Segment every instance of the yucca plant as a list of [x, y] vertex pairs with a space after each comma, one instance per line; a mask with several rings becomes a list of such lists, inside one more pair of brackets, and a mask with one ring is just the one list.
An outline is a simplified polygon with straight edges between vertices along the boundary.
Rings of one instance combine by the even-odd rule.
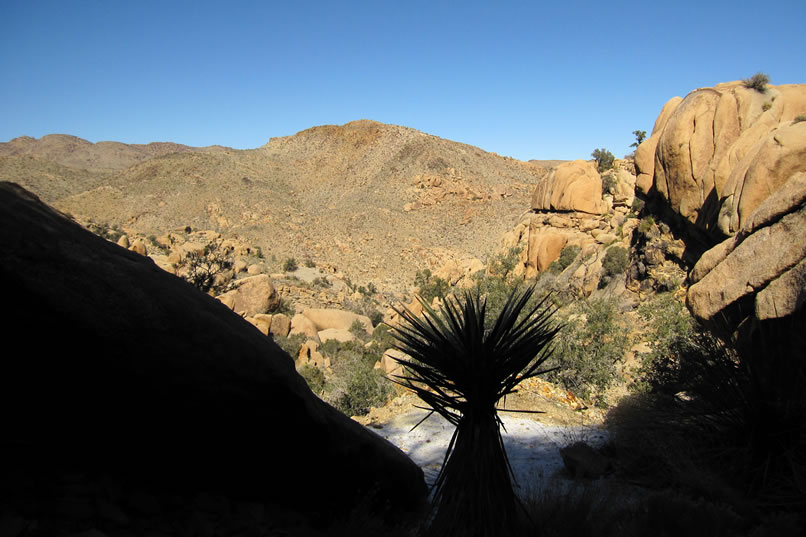
[[523, 291], [513, 290], [491, 327], [485, 330], [486, 302], [479, 293], [466, 292], [463, 297], [446, 297], [439, 313], [422, 300], [423, 316], [419, 317], [406, 309], [397, 312], [403, 320], [395, 329], [396, 347], [410, 357], [398, 360], [405, 368], [406, 373], [391, 380], [414, 391], [430, 408], [429, 418], [435, 411], [456, 427], [446, 453], [444, 463], [434, 486], [435, 513], [429, 528], [430, 535], [451, 536], [489, 536], [508, 535], [516, 531], [524, 515], [513, 487], [514, 479], [501, 436], [502, 421], [498, 415], [497, 401], [516, 391], [519, 382], [542, 373], [541, 365], [549, 357], [551, 342], [560, 328], [551, 320], [554, 311], [545, 298], [532, 308], [525, 309], [535, 290], [533, 285]]

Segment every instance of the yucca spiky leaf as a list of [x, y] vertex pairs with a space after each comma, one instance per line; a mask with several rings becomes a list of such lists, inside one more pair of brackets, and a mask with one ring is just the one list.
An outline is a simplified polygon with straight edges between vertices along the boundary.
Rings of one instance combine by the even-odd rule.
[[443, 299], [443, 310], [439, 313], [421, 300], [425, 312], [419, 317], [407, 309], [397, 311], [403, 320], [393, 333], [398, 342], [396, 348], [408, 355], [409, 359], [398, 359], [407, 373], [391, 379], [414, 391], [430, 408], [456, 426], [445, 456], [445, 461], [434, 486], [437, 514], [432, 524], [432, 533], [443, 535], [463, 535], [472, 528], [472, 533], [478, 535], [496, 535], [506, 528], [511, 528], [517, 516], [517, 500], [512, 487], [512, 471], [503, 445], [496, 405], [501, 398], [515, 391], [520, 382], [541, 373], [540, 367], [549, 356], [551, 341], [561, 328], [550, 321], [554, 311], [545, 300], [523, 313], [534, 292], [532, 285], [523, 291], [512, 290], [491, 329], [485, 329], [486, 301], [477, 293], [466, 292], [463, 298], [450, 297]]

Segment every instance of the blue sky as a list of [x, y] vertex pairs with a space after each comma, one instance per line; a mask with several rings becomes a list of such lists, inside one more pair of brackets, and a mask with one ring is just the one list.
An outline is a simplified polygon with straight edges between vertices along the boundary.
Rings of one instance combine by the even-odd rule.
[[114, 140], [129, 143], [172, 141], [196, 146], [218, 144], [241, 148], [259, 147], [272, 137], [290, 135], [312, 126], [368, 119], [405, 126], [523, 160], [589, 158], [593, 148], [605, 147], [619, 157], [630, 151], [634, 129], [649, 130], [666, 100], [701, 87], [766, 72], [774, 84], [806, 83], [805, 1], [782, 1], [767, 5], [738, 2], [587, 2], [439, 1], [153, 2], [89, 1], [61, 2], [0, 0], [0, 142], [22, 135], [38, 137], [51, 133], [69, 133], [93, 141]]

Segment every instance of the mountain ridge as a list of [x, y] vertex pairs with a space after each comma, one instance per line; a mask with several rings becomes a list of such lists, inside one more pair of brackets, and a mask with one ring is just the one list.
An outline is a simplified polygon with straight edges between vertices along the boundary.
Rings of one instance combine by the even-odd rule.
[[[361, 284], [378, 278], [378, 283], [395, 287], [412, 281], [416, 270], [438, 268], [446, 261], [485, 257], [496, 249], [500, 236], [514, 225], [527, 208], [534, 185], [549, 169], [535, 163], [523, 162], [401, 126], [360, 119], [343, 125], [321, 125], [285, 137], [273, 138], [259, 148], [247, 150], [223, 149], [165, 152], [166, 146], [155, 146], [148, 156], [137, 146], [138, 161], [120, 170], [96, 166], [85, 157], [68, 161], [46, 148], [9, 154], [8, 145], [0, 146], [0, 179], [18, 182], [64, 212], [146, 235], [184, 228], [213, 229], [247, 239], [278, 261], [290, 257], [333, 263]], [[77, 142], [73, 139], [53, 138], [47, 141]], [[75, 166], [88, 164], [81, 172]]]

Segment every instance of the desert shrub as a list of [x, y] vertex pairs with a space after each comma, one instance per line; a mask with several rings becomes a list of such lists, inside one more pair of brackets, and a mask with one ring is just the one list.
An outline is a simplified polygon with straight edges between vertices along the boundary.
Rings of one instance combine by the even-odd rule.
[[760, 72], [747, 79], [743, 79], [743, 83], [746, 88], [752, 89], [757, 91], [761, 93], [765, 93], [767, 89], [767, 85], [770, 81], [769, 76]]
[[793, 124], [799, 123], [805, 121], [806, 121], [806, 114], [803, 114], [796, 116], [793, 121]]
[[326, 277], [322, 276], [323, 277], [317, 277], [312, 280], [312, 284], [314, 287], [329, 288], [333, 285], [331, 283]]
[[349, 332], [357, 339], [363, 342], [367, 342], [371, 336], [367, 331], [363, 323], [357, 319], [354, 320], [349, 329]]
[[370, 342], [373, 346], [377, 347], [380, 351], [384, 352], [395, 344], [396, 340], [392, 334], [390, 326], [384, 323], [380, 323], [375, 328], [372, 334]]
[[629, 343], [627, 328], [619, 322], [620, 311], [617, 299], [590, 299], [577, 303], [562, 320], [563, 327], [555, 341], [554, 352], [545, 367], [557, 368], [548, 374], [548, 378], [581, 397], [591, 401], [598, 406], [606, 406], [605, 391], [618, 380], [617, 362], [623, 359]]
[[309, 258], [307, 259], [306, 259], [304, 263], [305, 267], [312, 268], [313, 268], [316, 266], [313, 260]]
[[655, 224], [654, 218], [650, 215], [651, 216], [647, 216], [640, 221], [637, 229], [641, 233], [645, 235], [649, 233], [654, 228]]
[[626, 269], [628, 265], [628, 252], [626, 248], [619, 246], [613, 246], [606, 251], [602, 264], [605, 277], [612, 277], [623, 273]]
[[611, 433], [625, 470], [641, 473], [670, 486], [691, 491], [698, 496], [737, 503], [750, 501], [763, 508], [796, 513], [806, 510], [806, 395], [801, 388], [806, 381], [806, 363], [803, 359], [806, 337], [803, 330], [806, 310], [786, 319], [760, 322], [747, 320], [739, 324], [724, 327], [721, 333], [735, 336], [718, 341], [712, 338], [700, 345], [700, 352], [678, 354], [668, 387], [634, 396], [612, 412], [609, 418]]
[[615, 194], [617, 190], [618, 183], [618, 179], [614, 173], [610, 172], [602, 175], [602, 188], [603, 194]]
[[762, 111], [767, 111], [771, 109], [772, 107], [772, 103], [770, 102], [764, 102], [762, 106]]
[[429, 269], [425, 269], [416, 273], [414, 283], [418, 290], [418, 295], [429, 304], [436, 297], [443, 297], [450, 289], [450, 284], [444, 279], [434, 276]]
[[602, 148], [603, 149], [595, 149], [592, 153], [592, 155], [595, 160], [597, 164], [597, 170], [601, 173], [612, 168], [613, 168], [615, 158], [613, 154], [606, 149]]
[[520, 254], [523, 247], [517, 246], [508, 249], [507, 251], [494, 256], [490, 263], [490, 272], [501, 277], [505, 277], [512, 272], [520, 261]]
[[645, 205], [645, 202], [637, 197], [635, 197], [632, 204], [631, 208], [632, 212], [636, 214], [640, 213], [643, 209]]
[[344, 343], [328, 340], [320, 346], [320, 352], [331, 357], [333, 364], [333, 375], [329, 380], [325, 388], [325, 400], [348, 416], [368, 414], [370, 407], [384, 405], [393, 392], [391, 383], [374, 366], [380, 356], [380, 351], [356, 341]]
[[202, 252], [189, 251], [176, 267], [176, 274], [204, 293], [211, 292], [217, 294], [223, 291], [224, 285], [217, 281], [219, 276], [232, 268], [233, 263], [231, 250], [222, 246], [221, 241], [212, 241], [205, 245]]
[[298, 371], [308, 385], [312, 392], [318, 395], [323, 393], [325, 386], [325, 375], [318, 367], [308, 364], [304, 364]]
[[562, 250], [558, 259], [550, 264], [549, 269], [552, 273], [558, 274], [562, 272], [573, 263], [581, 251], [581, 247], [577, 245], [567, 245]]
[[294, 305], [291, 301], [284, 297], [280, 297], [276, 305], [267, 312], [273, 314], [281, 313], [291, 317], [296, 314], [296, 309]]
[[91, 232], [112, 242], [117, 242], [124, 233], [117, 225], [113, 224], [112, 225], [106, 224], [97, 224], [90, 222], [87, 227]]
[[299, 353], [300, 348], [307, 338], [306, 334], [298, 333], [287, 336], [284, 336], [273, 334], [271, 336], [275, 343], [293, 359], [296, 359]]
[[341, 305], [347, 310], [368, 317], [374, 326], [377, 326], [383, 319], [383, 315], [378, 308], [378, 302], [369, 296], [363, 295], [357, 300], [352, 298], [346, 298]]
[[288, 272], [292, 272], [297, 270], [298, 269], [298, 265], [296, 261], [293, 257], [291, 257], [286, 259], [283, 265], [283, 271]]
[[258, 246], [256, 246], [252, 248], [252, 250], [253, 254], [259, 259], [264, 259], [264, 255], [261, 248]]
[[683, 303], [671, 293], [660, 293], [638, 308], [638, 313], [647, 323], [646, 339], [649, 343], [650, 352], [639, 354], [640, 364], [631, 387], [635, 391], [648, 391], [663, 390], [675, 393], [679, 390], [681, 356], [691, 357], [712, 346], [703, 340], [698, 325]]
[[366, 296], [370, 296], [377, 293], [377, 289], [373, 282], [369, 282], [366, 287], [364, 286], [358, 286], [356, 290], [359, 293]]

